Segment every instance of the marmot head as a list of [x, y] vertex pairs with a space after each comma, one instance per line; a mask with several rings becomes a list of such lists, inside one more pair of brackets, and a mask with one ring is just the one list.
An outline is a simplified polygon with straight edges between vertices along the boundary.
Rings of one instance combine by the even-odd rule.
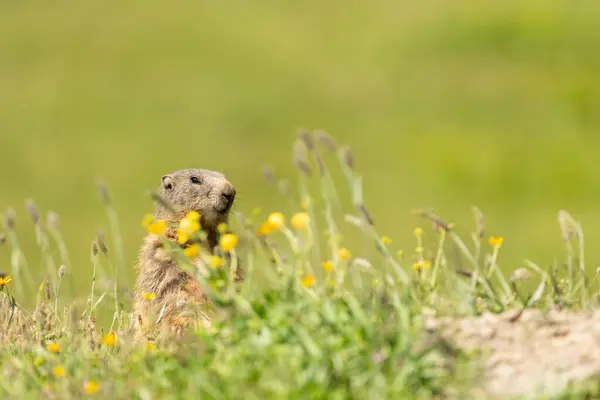
[[163, 217], [169, 215], [168, 219], [181, 219], [190, 211], [200, 212], [202, 228], [206, 230], [215, 230], [219, 223], [227, 222], [228, 216], [235, 199], [236, 192], [235, 188], [222, 173], [204, 169], [184, 169], [165, 175], [161, 179], [160, 193], [167, 201], [175, 211], [175, 215], [168, 212], [162, 205], [158, 204], [157, 213]]

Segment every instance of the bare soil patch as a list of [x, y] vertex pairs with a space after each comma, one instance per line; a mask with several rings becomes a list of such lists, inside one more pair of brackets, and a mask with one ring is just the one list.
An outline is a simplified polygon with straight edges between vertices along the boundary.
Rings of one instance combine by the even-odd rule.
[[480, 317], [427, 319], [426, 326], [429, 331], [436, 332], [465, 350], [481, 350], [483, 358], [483, 372], [481, 378], [481, 387], [485, 393], [484, 398], [523, 398], [552, 397], [564, 390], [572, 382], [579, 382], [600, 375], [600, 310], [573, 313], [554, 311], [547, 313], [534, 309], [528, 309], [524, 311], [515, 310], [500, 314], [485, 313]]

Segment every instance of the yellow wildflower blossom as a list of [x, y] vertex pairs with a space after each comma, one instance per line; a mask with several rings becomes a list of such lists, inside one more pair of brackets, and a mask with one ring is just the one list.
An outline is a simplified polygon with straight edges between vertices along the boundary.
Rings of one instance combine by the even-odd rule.
[[179, 244], [184, 244], [188, 242], [189, 240], [189, 235], [185, 232], [181, 230], [178, 230], [177, 233], [177, 240]]
[[310, 217], [308, 213], [306, 212], [299, 212], [292, 217], [291, 222], [292, 226], [297, 229], [306, 229], [309, 225], [310, 221]]
[[194, 258], [198, 256], [200, 252], [200, 248], [198, 245], [194, 244], [194, 245], [189, 246], [184, 249], [184, 254], [189, 258]]
[[53, 374], [57, 377], [63, 377], [65, 374], [66, 373], [64, 367], [60, 365], [59, 365], [53, 368]]
[[426, 269], [431, 267], [431, 262], [428, 260], [423, 260], [419, 261], [413, 265], [413, 269], [416, 270], [422, 269]]
[[334, 266], [332, 261], [330, 260], [326, 260], [328, 261], [324, 261], [322, 264], [323, 267], [326, 272], [330, 272], [333, 271]]
[[223, 250], [223, 251], [228, 252], [235, 248], [236, 247], [238, 243], [238, 239], [237, 235], [233, 234], [226, 234], [221, 237], [220, 241], [220, 245]]
[[151, 352], [155, 351], [156, 347], [154, 343], [150, 342], [149, 341], [146, 345], [146, 350], [150, 352]]
[[179, 231], [183, 232], [189, 235], [191, 235], [195, 233], [200, 229], [200, 225], [199, 222], [189, 219], [185, 218], [180, 221], [179, 226]]
[[93, 394], [97, 393], [100, 387], [98, 383], [94, 381], [85, 381], [83, 387], [84, 392], [87, 394]]
[[1, 276], [0, 274], [0, 288], [6, 285], [11, 282], [12, 279], [11, 276]]
[[282, 226], [284, 225], [285, 219], [282, 213], [280, 212], [275, 212], [271, 214], [270, 214], [268, 218], [268, 222], [274, 229], [278, 229]]
[[274, 231], [273, 226], [267, 222], [264, 222], [259, 228], [257, 231], [257, 235], [262, 236], [268, 235]]
[[302, 285], [306, 287], [311, 287], [315, 284], [316, 280], [316, 279], [313, 275], [309, 275], [302, 279]]
[[102, 341], [104, 345], [111, 347], [115, 345], [116, 343], [116, 334], [113, 332], [111, 332], [103, 337]]
[[501, 246], [503, 243], [503, 237], [495, 237], [493, 236], [489, 238], [489, 244], [494, 247], [501, 247]]
[[60, 346], [59, 344], [55, 342], [51, 342], [47, 347], [47, 349], [51, 352], [55, 353], [59, 353], [60, 351]]
[[341, 261], [345, 261], [349, 260], [352, 256], [350, 251], [348, 249], [344, 248], [340, 248], [338, 251], [338, 256]]
[[36, 366], [40, 366], [44, 364], [45, 363], [45, 359], [41, 357], [37, 357], [34, 361], [34, 365]]
[[162, 220], [158, 220], [150, 224], [148, 228], [148, 232], [154, 235], [161, 235], [165, 232], [166, 228], [166, 221]]
[[155, 293], [145, 293], [143, 296], [143, 297], [146, 301], [150, 301], [154, 299], [156, 297]]
[[199, 222], [200, 220], [200, 216], [199, 212], [195, 211], [191, 211], [186, 214], [185, 219], [186, 219], [193, 222]]
[[391, 238], [387, 237], [388, 236], [383, 236], [381, 239], [382, 244], [387, 245], [391, 244], [392, 241]]

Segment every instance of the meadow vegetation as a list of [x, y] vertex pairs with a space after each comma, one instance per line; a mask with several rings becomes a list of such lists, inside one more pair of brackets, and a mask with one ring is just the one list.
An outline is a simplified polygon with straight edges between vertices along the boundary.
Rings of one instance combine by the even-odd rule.
[[[489, 235], [483, 216], [476, 208], [471, 238], [464, 239], [454, 231], [454, 225], [429, 210], [418, 210], [424, 224], [414, 229], [414, 241], [411, 252], [395, 251], [393, 240], [379, 232], [363, 196], [362, 181], [349, 146], [336, 144], [328, 134], [303, 132], [295, 143], [293, 159], [298, 171], [298, 189], [276, 186], [298, 210], [292, 214], [256, 209], [249, 216], [237, 211], [231, 223], [234, 234], [222, 234], [217, 255], [204, 254], [206, 266], [192, 268], [190, 248], [170, 247], [182, 268], [190, 268], [214, 302], [212, 326], [195, 328], [177, 342], [133, 342], [133, 316], [118, 282], [119, 245], [118, 218], [112, 213], [111, 195], [103, 184], [100, 191], [111, 225], [108, 237], [115, 238], [113, 248], [103, 235], [92, 242], [88, 297], [63, 299], [59, 294], [72, 276], [56, 213], [42, 219], [35, 205], [29, 204], [29, 214], [43, 257], [44, 280], [39, 282], [29, 273], [14, 230], [15, 222], [26, 223], [10, 210], [4, 216], [3, 246], [11, 248], [12, 270], [2, 276], [0, 298], [2, 394], [14, 398], [44, 397], [61, 399], [89, 395], [120, 398], [352, 398], [465, 398], [482, 396], [481, 358], [425, 326], [429, 318], [455, 318], [535, 308], [545, 312], [558, 309], [565, 311], [592, 310], [598, 300], [596, 280], [588, 281], [583, 269], [583, 231], [565, 210], [558, 216], [568, 254], [566, 262], [543, 268], [530, 261], [507, 277], [497, 265], [504, 238]], [[366, 257], [359, 257], [345, 242], [346, 234], [358, 230]], [[161, 236], [165, 223], [148, 216], [141, 222], [149, 234]], [[35, 308], [23, 308], [19, 299], [36, 291], [37, 297]], [[234, 286], [233, 275], [238, 266], [244, 269], [246, 278], [239, 288]], [[343, 206], [339, 195], [349, 188], [351, 207]], [[519, 283], [529, 280], [536, 282], [534, 291], [523, 290]], [[338, 169], [346, 179], [334, 182], [332, 172]], [[105, 324], [97, 318], [100, 313], [113, 316]], [[154, 294], [146, 293], [146, 301], [153, 301]], [[326, 161], [333, 155], [333, 167]]]

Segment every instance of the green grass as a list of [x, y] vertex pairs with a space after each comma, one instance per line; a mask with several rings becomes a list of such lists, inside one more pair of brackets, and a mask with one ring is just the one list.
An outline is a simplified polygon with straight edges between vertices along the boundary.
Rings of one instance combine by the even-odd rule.
[[[87, 298], [59, 296], [71, 273], [54, 267], [64, 261], [63, 241], [52, 219], [49, 225], [37, 217], [37, 210], [29, 206], [47, 271], [47, 281], [30, 286], [15, 262], [11, 281], [2, 287], [0, 317], [0, 365], [5, 373], [0, 388], [4, 396], [69, 398], [89, 395], [87, 389], [92, 381], [101, 397], [134, 398], [329, 398], [419, 398], [470, 396], [478, 386], [478, 358], [462, 352], [451, 343], [423, 329], [424, 315], [456, 317], [528, 307], [548, 310], [558, 305], [567, 310], [590, 309], [596, 305], [597, 280], [587, 281], [580, 268], [584, 246], [582, 229], [565, 210], [558, 216], [566, 250], [565, 268], [541, 268], [533, 260], [525, 263], [534, 290], [527, 290], [521, 281], [503, 273], [496, 262], [504, 247], [488, 243], [488, 224], [476, 212], [471, 236], [467, 241], [445, 219], [426, 210], [420, 211], [424, 228], [414, 229], [414, 252], [394, 252], [395, 245], [371, 223], [369, 202], [364, 200], [362, 176], [354, 166], [348, 146], [325, 150], [322, 145], [308, 151], [306, 139], [297, 139], [293, 163], [304, 166], [298, 173], [299, 187], [283, 194], [298, 212], [305, 210], [310, 218], [309, 226], [294, 226], [288, 214], [283, 225], [264, 236], [256, 233], [269, 216], [257, 210], [251, 215], [237, 213], [231, 225], [240, 239], [232, 254], [246, 272], [246, 279], [237, 288], [230, 277], [232, 263], [223, 268], [193, 267], [179, 246], [167, 246], [183, 267], [195, 274], [215, 304], [211, 328], [191, 330], [180, 341], [133, 342], [133, 318], [123, 293], [110, 284], [98, 285], [103, 279], [115, 280], [117, 254], [106, 250], [107, 238], [97, 239], [91, 249], [92, 272]], [[10, 214], [4, 221], [13, 255], [19, 252]], [[37, 292], [36, 307], [22, 308], [19, 294]], [[364, 256], [357, 257], [358, 248], [348, 247], [346, 238], [354, 234]], [[112, 199], [105, 194], [104, 203], [111, 216]], [[328, 272], [322, 263], [330, 259], [334, 268]], [[315, 285], [306, 284], [305, 277], [315, 276]], [[335, 161], [318, 164], [327, 155]], [[433, 222], [438, 229], [426, 228]], [[99, 316], [113, 315], [106, 321]], [[116, 342], [105, 341], [115, 336]]]

